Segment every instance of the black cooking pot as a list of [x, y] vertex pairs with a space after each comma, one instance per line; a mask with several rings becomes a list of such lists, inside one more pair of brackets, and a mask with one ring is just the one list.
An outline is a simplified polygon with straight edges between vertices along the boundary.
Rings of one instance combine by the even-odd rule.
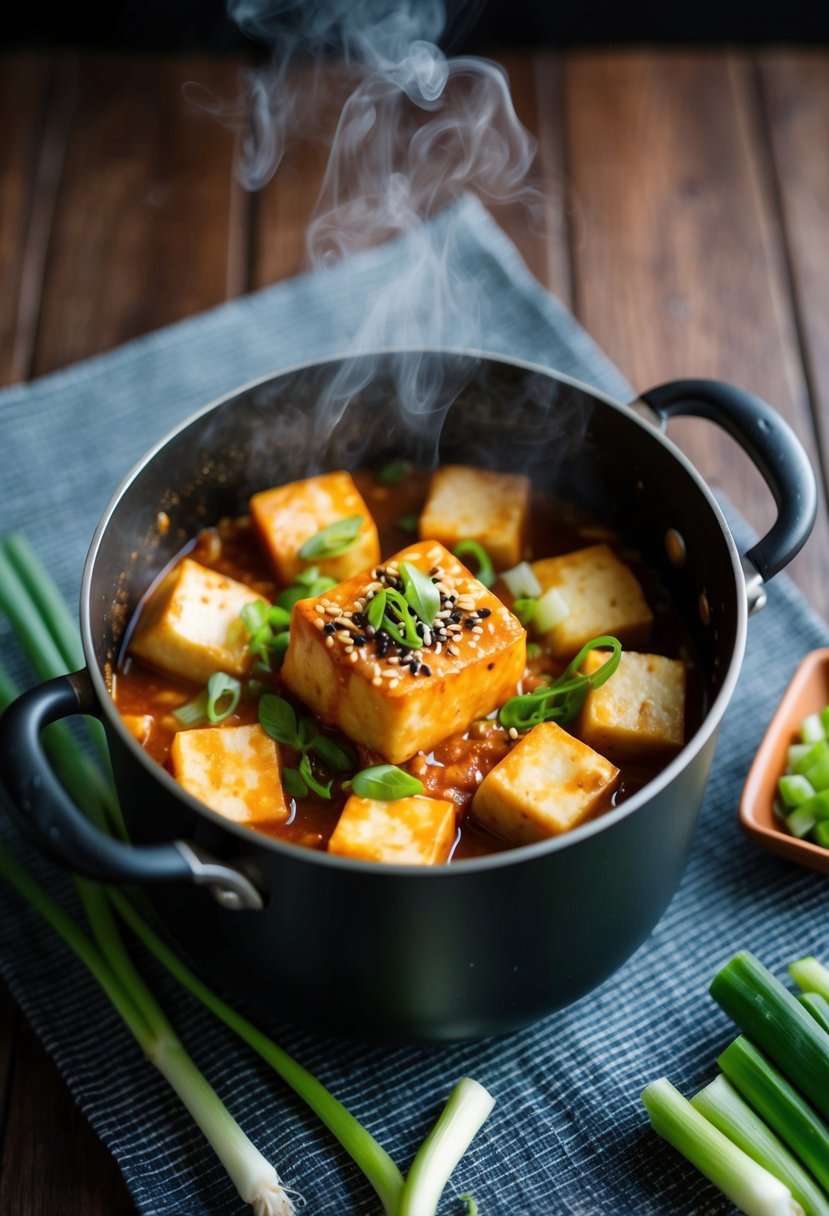
[[[746, 393], [709, 381], [685, 381], [655, 389], [628, 408], [565, 377], [507, 359], [434, 351], [336, 360], [292, 370], [247, 386], [206, 409], [158, 444], [118, 489], [95, 534], [83, 575], [81, 621], [87, 669], [40, 686], [20, 698], [0, 720], [0, 769], [23, 826], [40, 847], [68, 867], [102, 881], [143, 883], [166, 926], [188, 956], [223, 986], [297, 1022], [334, 1032], [400, 1039], [462, 1039], [515, 1029], [585, 994], [621, 965], [653, 929], [680, 881], [701, 804], [721, 719], [735, 686], [744, 650], [747, 616], [764, 601], [763, 584], [793, 557], [810, 533], [816, 509], [815, 479], [796, 437], [770, 407]], [[190, 796], [142, 750], [121, 722], [107, 689], [132, 611], [150, 584], [199, 528], [223, 515], [244, 513], [252, 492], [320, 470], [402, 457], [421, 463], [439, 459], [524, 471], [617, 530], [657, 572], [694, 637], [706, 710], [701, 727], [664, 772], [621, 806], [557, 839], [445, 867], [403, 867], [357, 862], [281, 843], [223, 819]], [[687, 459], [661, 433], [667, 418], [677, 414], [703, 415], [726, 429], [758, 465], [778, 504], [778, 522], [742, 559], [715, 500]], [[133, 847], [104, 838], [72, 805], [49, 771], [38, 736], [47, 723], [78, 712], [99, 716], [107, 730], [115, 776]]]

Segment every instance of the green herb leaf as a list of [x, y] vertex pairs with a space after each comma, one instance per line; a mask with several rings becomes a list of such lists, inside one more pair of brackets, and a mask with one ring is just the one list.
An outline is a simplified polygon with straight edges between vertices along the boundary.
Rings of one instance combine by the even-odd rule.
[[207, 686], [207, 698], [206, 713], [210, 722], [214, 724], [220, 723], [229, 717], [236, 709], [240, 701], [242, 688], [241, 683], [238, 679], [223, 672], [215, 672], [210, 676]]
[[512, 608], [513, 613], [525, 627], [528, 626], [534, 615], [537, 603], [536, 599], [529, 597], [519, 597], [514, 602]]
[[368, 622], [375, 630], [381, 628], [386, 606], [386, 593], [384, 589], [375, 594], [374, 598], [369, 603], [366, 614]]
[[419, 516], [415, 513], [400, 516], [397, 521], [397, 527], [401, 530], [410, 533], [417, 533], [419, 525]]
[[351, 787], [354, 794], [366, 798], [384, 801], [392, 801], [411, 796], [422, 794], [423, 790], [422, 782], [398, 767], [387, 764], [367, 768], [359, 772], [352, 778]]
[[268, 622], [268, 606], [264, 600], [260, 599], [243, 606], [240, 615], [242, 620], [251, 637]]
[[492, 587], [496, 579], [494, 567], [488, 553], [476, 540], [463, 540], [456, 545], [453, 550], [454, 555], [462, 560], [466, 556], [472, 557], [477, 565], [476, 578], [487, 588]]
[[325, 735], [317, 735], [311, 744], [312, 748], [329, 769], [335, 772], [350, 772], [354, 767], [354, 757], [342, 747]]
[[314, 777], [309, 757], [306, 752], [302, 757], [299, 764], [299, 773], [302, 779], [310, 789], [326, 800], [330, 800], [333, 783], [329, 781], [326, 785], [322, 784]]
[[338, 520], [319, 531], [307, 540], [299, 549], [299, 557], [307, 561], [336, 557], [348, 551], [355, 544], [364, 520], [364, 515], [355, 515]]
[[391, 485], [398, 484], [407, 478], [412, 470], [412, 464], [408, 461], [400, 459], [389, 462], [380, 468], [375, 474], [375, 478], [378, 483], [384, 485]]
[[269, 736], [278, 742], [299, 750], [303, 748], [298, 735], [297, 719], [294, 709], [285, 699], [274, 694], [267, 694], [260, 699], [258, 709], [260, 724]]
[[308, 787], [296, 769], [284, 767], [282, 774], [282, 780], [284, 787], [292, 798], [303, 798], [307, 796], [308, 792]]
[[183, 726], [192, 727], [207, 720], [207, 692], [203, 690], [190, 701], [173, 711], [173, 715]]
[[[561, 675], [551, 683], [542, 685], [530, 693], [512, 698], [500, 709], [499, 722], [508, 730], [513, 728], [524, 733], [542, 722], [568, 722], [580, 712], [589, 691], [601, 686], [615, 673], [621, 659], [622, 647], [617, 638], [603, 634], [585, 644]], [[589, 676], [578, 672], [589, 652], [596, 648], [609, 648], [612, 653], [602, 666]]]
[[411, 563], [403, 562], [399, 568], [403, 581], [405, 597], [410, 606], [425, 625], [431, 627], [440, 608], [440, 593], [431, 578]]

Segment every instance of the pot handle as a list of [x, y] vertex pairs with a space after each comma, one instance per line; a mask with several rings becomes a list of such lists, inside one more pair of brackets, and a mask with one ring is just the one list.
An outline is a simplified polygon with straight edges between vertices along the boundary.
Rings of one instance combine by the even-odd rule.
[[9, 795], [12, 814], [19, 827], [40, 850], [70, 869], [98, 881], [152, 883], [184, 880], [207, 886], [221, 905], [230, 909], [262, 909], [263, 899], [248, 878], [237, 869], [222, 864], [197, 845], [182, 840], [147, 846], [130, 846], [99, 831], [74, 804], [54, 775], [41, 743], [41, 731], [52, 722], [77, 714], [100, 716], [99, 704], [86, 669], [42, 683], [23, 694], [0, 715], [0, 775]]
[[765, 583], [789, 563], [801, 549], [814, 525], [817, 508], [817, 488], [814, 474], [802, 445], [787, 422], [766, 402], [747, 391], [714, 380], [690, 379], [671, 382], [644, 393], [641, 398], [658, 414], [663, 423], [673, 416], [694, 416], [709, 419], [724, 429], [746, 452], [758, 469], [772, 493], [778, 508], [777, 518], [771, 529], [745, 556]]

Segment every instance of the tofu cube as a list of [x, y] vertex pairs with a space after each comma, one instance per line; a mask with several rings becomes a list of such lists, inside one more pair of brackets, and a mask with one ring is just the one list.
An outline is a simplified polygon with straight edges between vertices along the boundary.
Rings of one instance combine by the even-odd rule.
[[225, 575], [202, 566], [190, 558], [185, 558], [163, 579], [144, 607], [130, 645], [130, 652], [167, 672], [204, 685], [213, 673], [220, 670], [236, 677], [244, 676], [252, 658], [246, 649], [246, 635], [243, 630], [241, 638], [234, 638], [231, 628], [245, 605], [262, 598], [249, 587]]
[[[380, 546], [376, 525], [350, 474], [344, 471], [337, 471], [280, 486], [255, 494], [250, 501], [251, 516], [278, 578], [285, 585], [291, 584], [299, 573], [313, 565], [323, 574], [337, 580], [346, 579], [380, 560]], [[344, 554], [307, 561], [298, 555], [302, 546], [324, 528], [342, 519], [361, 515], [363, 520], [355, 542]]]
[[[356, 742], [396, 764], [429, 749], [451, 734], [463, 730], [476, 718], [486, 715], [513, 695], [525, 669], [527, 636], [520, 622], [440, 544], [422, 541], [404, 549], [382, 567], [375, 567], [314, 599], [300, 600], [293, 608], [289, 645], [281, 673], [285, 684], [326, 722], [336, 726]], [[389, 649], [382, 653], [382, 639], [365, 635], [364, 624], [355, 624], [351, 614], [369, 610], [370, 597], [383, 589], [383, 578], [394, 578], [402, 562], [409, 562], [428, 576], [435, 569], [443, 604], [450, 600], [461, 618], [457, 624], [446, 619], [436, 623], [420, 651]], [[333, 632], [325, 634], [325, 622], [343, 624]], [[438, 641], [439, 630], [445, 630], [445, 641]]]
[[554, 723], [542, 723], [530, 730], [510, 752], [485, 777], [472, 800], [472, 814], [480, 823], [501, 837], [515, 844], [528, 844], [567, 832], [585, 820], [607, 801], [620, 772], [612, 763]]
[[453, 802], [423, 797], [408, 797], [393, 801], [380, 801], [351, 795], [348, 800], [328, 844], [328, 851], [339, 856], [397, 864], [438, 864], [448, 860], [456, 837], [456, 817]]
[[[624, 651], [616, 671], [602, 686], [588, 694], [579, 723], [579, 736], [589, 745], [613, 760], [620, 761], [664, 754], [679, 750], [684, 742], [685, 718], [685, 667], [684, 662], [656, 655]], [[590, 651], [582, 667], [586, 675], [598, 670], [608, 657], [606, 653]]]
[[569, 610], [564, 620], [544, 635], [544, 640], [556, 657], [565, 660], [571, 659], [586, 642], [599, 635], [613, 634], [626, 646], [639, 646], [646, 642], [654, 618], [638, 582], [629, 567], [618, 559], [607, 544], [597, 544], [571, 553], [533, 562], [532, 568], [544, 593], [553, 587], [557, 589]]
[[254, 825], [267, 821], [284, 822], [291, 816], [281, 782], [281, 759], [278, 745], [265, 732], [259, 724], [228, 727], [213, 727], [179, 731], [174, 737], [170, 755], [173, 777], [192, 795], [216, 812], [235, 822]]
[[487, 552], [498, 570], [508, 569], [522, 560], [526, 541], [530, 506], [531, 484], [528, 477], [457, 465], [446, 465], [437, 469], [432, 478], [429, 495], [419, 521], [419, 536], [425, 540], [437, 540], [451, 550], [462, 540], [476, 540]]

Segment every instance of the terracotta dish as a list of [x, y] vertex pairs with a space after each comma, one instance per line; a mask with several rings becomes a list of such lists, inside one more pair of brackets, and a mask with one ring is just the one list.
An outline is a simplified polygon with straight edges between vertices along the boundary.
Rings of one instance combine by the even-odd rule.
[[795, 741], [799, 724], [805, 717], [829, 704], [829, 648], [821, 648], [807, 655], [797, 669], [770, 723], [752, 764], [741, 796], [739, 816], [743, 828], [760, 847], [819, 872], [829, 874], [829, 850], [811, 842], [799, 839], [790, 833], [774, 813], [773, 805], [777, 783], [785, 768], [787, 748]]

